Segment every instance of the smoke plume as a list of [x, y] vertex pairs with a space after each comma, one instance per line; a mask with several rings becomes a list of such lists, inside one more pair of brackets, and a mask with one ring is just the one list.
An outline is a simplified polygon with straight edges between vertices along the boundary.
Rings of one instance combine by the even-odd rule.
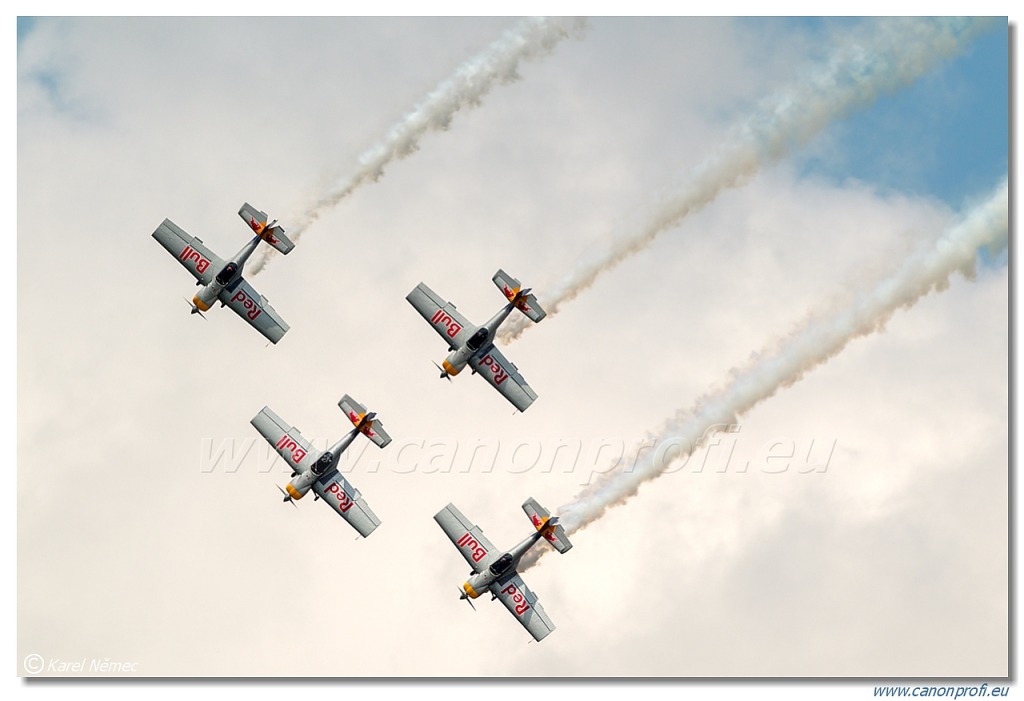
[[[884, 19], [871, 22], [842, 41], [822, 64], [811, 67], [794, 84], [765, 99], [750, 116], [731, 131], [729, 138], [680, 185], [663, 190], [617, 231], [612, 231], [612, 245], [595, 255], [583, 256], [561, 281], [548, 288], [539, 287], [538, 299], [552, 317], [560, 308], [592, 285], [601, 275], [651, 244], [661, 233], [679, 224], [685, 217], [713, 201], [723, 190], [741, 185], [766, 165], [775, 163], [811, 139], [831, 123], [871, 104], [881, 96], [906, 86], [950, 56], [959, 52], [992, 23], [990, 19], [941, 18], [924, 20]], [[516, 340], [531, 323], [519, 316], [510, 319], [497, 335], [498, 340], [506, 343]]]
[[[976, 207], [928, 247], [907, 258], [895, 273], [859, 293], [852, 304], [817, 315], [797, 328], [773, 348], [756, 355], [754, 362], [744, 369], [732, 371], [729, 383], [722, 389], [700, 398], [692, 408], [680, 411], [659, 430], [657, 442], [671, 441], [692, 447], [688, 454], [676, 455], [675, 459], [685, 458], [712, 434], [712, 426], [738, 424], [738, 417], [772, 396], [778, 391], [799, 381], [807, 372], [834, 357], [854, 339], [880, 331], [896, 310], [910, 307], [932, 290], [943, 290], [956, 270], [973, 276], [979, 252], [997, 253], [1006, 248], [1008, 237], [1008, 187], [1005, 179], [984, 203]], [[655, 452], [644, 455], [631, 469], [608, 473], [557, 510], [563, 527], [570, 534], [597, 520], [610, 508], [621, 505], [637, 493], [640, 485], [655, 478], [674, 462]], [[532, 566], [548, 548], [537, 548], [524, 559], [524, 567]]]
[[[308, 227], [327, 210], [335, 206], [362, 185], [380, 180], [386, 166], [415, 152], [426, 133], [447, 130], [456, 112], [478, 106], [486, 95], [496, 86], [519, 80], [519, 67], [521, 62], [545, 56], [561, 41], [570, 36], [582, 34], [586, 22], [581, 18], [528, 18], [506, 32], [482, 52], [460, 65], [452, 76], [443, 81], [420, 103], [393, 125], [382, 140], [361, 155], [357, 169], [309, 206], [289, 230], [289, 236], [297, 242]], [[254, 259], [249, 272], [254, 275], [262, 271], [271, 257], [278, 254], [265, 246]]]

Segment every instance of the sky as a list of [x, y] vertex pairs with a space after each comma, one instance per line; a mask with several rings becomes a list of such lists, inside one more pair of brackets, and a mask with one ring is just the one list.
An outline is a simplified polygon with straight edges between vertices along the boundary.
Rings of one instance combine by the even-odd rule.
[[[597, 18], [516, 68], [518, 76], [455, 111], [445, 129], [423, 133], [416, 148], [307, 225], [295, 250], [249, 279], [292, 327], [274, 347], [225, 309], [191, 317], [192, 278], [149, 236], [166, 216], [227, 258], [249, 238], [235, 211], [247, 200], [290, 230], [437, 87], [518, 23], [508, 18], [92, 18], [19, 21], [17, 48], [17, 674], [29, 654], [52, 660], [106, 659], [135, 664], [141, 676], [998, 677], [1008, 674], [1008, 263], [997, 250], [969, 276], [958, 275], [768, 400], [574, 536], [570, 554], [546, 557], [524, 575], [558, 629], [536, 645], [497, 602], [478, 601], [476, 614], [457, 598], [468, 568], [431, 517], [451, 501], [503, 549], [530, 533], [519, 505], [530, 495], [554, 512], [673, 418], [723, 386], [804, 322], [856, 299], [934, 243], [1006, 178], [1008, 33], [999, 21], [911, 83], [833, 119], [665, 231], [503, 350], [540, 397], [521, 415], [477, 378], [440, 381], [434, 368], [447, 349], [403, 298], [421, 280], [480, 324], [505, 301], [488, 279], [501, 267], [544, 298], [582, 258], [599, 255], [678, 183], [687, 182], [770, 99], [813, 74], [852, 31], [873, 36], [876, 19]], [[279, 501], [288, 473], [248, 423], [265, 404], [322, 447], [349, 429], [336, 403], [346, 392], [376, 412], [395, 441], [381, 452], [362, 440], [347, 457], [348, 476], [383, 522], [365, 541], [324, 505]]]

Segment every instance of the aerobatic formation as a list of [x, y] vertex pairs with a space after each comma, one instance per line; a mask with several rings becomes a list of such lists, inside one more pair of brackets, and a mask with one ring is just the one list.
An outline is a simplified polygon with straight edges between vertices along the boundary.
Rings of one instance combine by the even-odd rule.
[[[643, 464], [636, 472], [614, 473], [559, 509], [564, 525], [531, 497], [521, 504], [535, 531], [507, 551], [499, 550], [450, 502], [433, 517], [472, 569], [458, 596], [469, 603], [486, 593], [499, 600], [537, 642], [545, 638], [556, 628], [519, 573], [531, 567], [547, 549], [533, 547], [543, 539], [560, 554], [572, 548], [568, 536], [635, 494], [638, 484], [659, 474], [658, 466]], [[437, 366], [441, 378], [449, 380], [466, 369], [481, 376], [521, 413], [539, 397], [515, 367], [495, 345], [495, 339], [512, 342], [530, 322], [539, 323], [548, 315], [530, 289], [500, 269], [491, 278], [507, 302], [481, 326], [468, 321], [453, 305], [421, 281], [405, 298], [447, 344], [448, 353]], [[266, 405], [249, 421], [291, 469], [290, 481], [278, 490], [292, 506], [312, 491], [314, 502], [323, 500], [365, 539], [382, 523], [360, 492], [338, 470], [342, 455], [362, 435], [382, 450], [392, 442], [376, 415], [346, 393], [337, 404], [353, 427], [326, 450], [321, 450]], [[267, 215], [246, 203], [237, 212], [255, 235], [232, 258], [223, 260], [168, 218], [151, 235], [193, 275], [200, 289], [189, 302], [191, 313], [202, 316], [217, 303], [227, 306], [272, 343], [278, 344], [290, 327], [242, 275], [244, 266], [262, 242], [268, 244], [251, 272], [258, 273], [273, 249], [287, 255], [295, 246], [275, 220], [269, 223]], [[1005, 181], [991, 202], [943, 240], [944, 249], [919, 261], [910, 261], [902, 276], [869, 299], [876, 304], [849, 316], [877, 321], [972, 262], [980, 246], [1000, 244], [1005, 248], [1007, 198]], [[769, 373], [756, 366], [748, 374], [766, 377], [745, 395], [731, 387], [666, 428], [666, 433], [701, 436], [705, 425], [724, 422], [789, 383], [865, 329], [839, 314], [833, 334], [821, 341], [821, 332], [805, 343], [802, 336], [779, 352], [785, 362], [772, 362]], [[574, 278], [549, 292], [548, 302], [552, 315], [603, 272], [644, 246], [688, 213], [712, 200], [719, 191], [742, 181], [762, 161], [745, 157], [754, 147], [745, 142], [722, 158], [727, 167], [707, 169], [706, 182], [683, 195], [639, 234], [622, 237], [621, 245], [602, 260], [573, 274]], [[519, 31], [537, 34], [535, 45], [514, 43], [498, 52], [512, 65], [534, 53], [542, 53], [565, 32], [555, 25], [534, 22]], [[295, 239], [323, 208], [345, 197], [358, 183], [378, 178], [383, 166], [404, 152], [393, 143], [354, 180], [329, 196], [294, 231]], [[768, 135], [798, 133], [804, 138], [822, 126], [816, 121], [806, 126], [795, 111], [781, 115]], [[427, 128], [414, 119], [391, 140], [399, 144], [419, 137]], [[830, 93], [835, 99], [826, 112], [840, 114], [849, 109], [845, 86]], [[890, 76], [881, 64], [876, 78], [884, 88], [914, 76]], [[491, 70], [476, 89], [485, 92], [501, 72]], [[822, 100], [816, 84], [803, 98], [810, 103]], [[427, 102], [435, 112], [453, 101], [447, 98]], [[882, 58], [899, 48], [884, 45], [876, 51]], [[764, 162], [779, 158], [783, 152], [769, 149]], [[925, 45], [920, 50], [938, 56], [943, 53]]]
[[[278, 487], [284, 501], [294, 504], [312, 490], [315, 501], [323, 500], [365, 539], [382, 523], [362, 495], [337, 469], [342, 455], [361, 433], [381, 449], [392, 442], [376, 415], [346, 393], [338, 405], [354, 427], [323, 453], [299, 432], [266, 405], [249, 421], [291, 468], [291, 480], [284, 488]], [[530, 289], [523, 289], [520, 282], [499, 269], [491, 278], [508, 302], [483, 326], [472, 325], [454, 307], [421, 282], [406, 298], [446, 341], [451, 351], [439, 367], [442, 378], [448, 379], [469, 365], [473, 374], [480, 374], [521, 412], [530, 406], [538, 396], [492, 342], [501, 325], [516, 309], [536, 324], [547, 315]], [[152, 235], [193, 274], [202, 288], [191, 301], [191, 313], [202, 315], [218, 301], [231, 308], [275, 345], [288, 330], [288, 325], [242, 277], [241, 269], [262, 240], [285, 255], [295, 248], [276, 221], [268, 223], [268, 216], [245, 202], [238, 213], [255, 233], [254, 238], [226, 263], [209, 250], [199, 238], [190, 235], [166, 218]], [[501, 553], [450, 503], [434, 518], [474, 569], [463, 587], [462, 599], [473, 599], [488, 590], [506, 606], [536, 641], [544, 638], [556, 627], [515, 570], [523, 556], [542, 538], [562, 554], [572, 547], [558, 520], [531, 498], [522, 504], [536, 531], [509, 551]]]

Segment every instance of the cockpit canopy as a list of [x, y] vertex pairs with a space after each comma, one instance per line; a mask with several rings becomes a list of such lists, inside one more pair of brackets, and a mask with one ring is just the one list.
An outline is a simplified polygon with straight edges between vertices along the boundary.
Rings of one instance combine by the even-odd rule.
[[472, 351], [478, 351], [486, 341], [488, 337], [488, 330], [485, 326], [476, 331], [473, 335], [467, 342], [467, 347]]
[[234, 262], [230, 262], [217, 274], [216, 279], [217, 283], [223, 286], [228, 284], [235, 275], [238, 269], [238, 265]]
[[322, 475], [330, 468], [333, 462], [334, 458], [333, 454], [329, 451], [325, 451], [319, 458], [313, 466], [312, 471], [317, 475]]
[[512, 564], [513, 558], [510, 553], [505, 553], [496, 560], [489, 568], [492, 575], [499, 576], [507, 570]]

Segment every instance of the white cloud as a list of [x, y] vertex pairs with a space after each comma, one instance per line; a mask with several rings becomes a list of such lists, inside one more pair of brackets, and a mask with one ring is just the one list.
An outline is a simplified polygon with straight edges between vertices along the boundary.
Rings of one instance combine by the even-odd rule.
[[[566, 42], [445, 132], [425, 138], [418, 153], [323, 217], [296, 250], [257, 278], [258, 286], [293, 328], [274, 348], [224, 310], [204, 321], [186, 314], [190, 279], [148, 236], [166, 215], [225, 255], [246, 239], [235, 211], [244, 199], [283, 220], [338, 177], [406, 108], [509, 25], [505, 20], [94, 20], [41, 21], [19, 47], [18, 204], [18, 654], [132, 657], [148, 675], [867, 674], [1005, 674], [1006, 536], [1006, 498], [1007, 276], [998, 268], [928, 299], [744, 419], [741, 446], [750, 461], [770, 438], [836, 439], [836, 453], [825, 475], [670, 474], [644, 489], [635, 503], [581, 533], [567, 557], [549, 558], [528, 577], [559, 629], [537, 646], [496, 603], [482, 601], [475, 616], [455, 595], [467, 569], [430, 517], [452, 500], [500, 546], [517, 542], [528, 526], [517, 505], [530, 494], [551, 508], [578, 492], [584, 473], [512, 474], [500, 463], [493, 472], [399, 474], [396, 447], [404, 441], [529, 441], [638, 439], [828, 297], [880, 272], [949, 223], [950, 209], [934, 201], [802, 179], [784, 164], [760, 174], [621, 267], [507, 351], [541, 398], [522, 416], [474, 378], [440, 382], [431, 364], [445, 349], [402, 298], [421, 279], [475, 320], [488, 317], [502, 303], [488, 279], [499, 265], [543, 293], [573, 257], [672, 173], [696, 165], [725, 128], [809, 51], [809, 29], [721, 20], [595, 20], [585, 42]], [[378, 472], [356, 469], [351, 476], [384, 524], [365, 542], [320, 504], [282, 505], [275, 487], [288, 477], [252, 456], [234, 473], [200, 471], [203, 439], [255, 438], [248, 421], [266, 403], [310, 437], [334, 439], [346, 428], [335, 402], [346, 391], [378, 411], [395, 440]], [[54, 76], [59, 103], [32, 81], [37, 67]], [[925, 620], [929, 636], [900, 648]]]

